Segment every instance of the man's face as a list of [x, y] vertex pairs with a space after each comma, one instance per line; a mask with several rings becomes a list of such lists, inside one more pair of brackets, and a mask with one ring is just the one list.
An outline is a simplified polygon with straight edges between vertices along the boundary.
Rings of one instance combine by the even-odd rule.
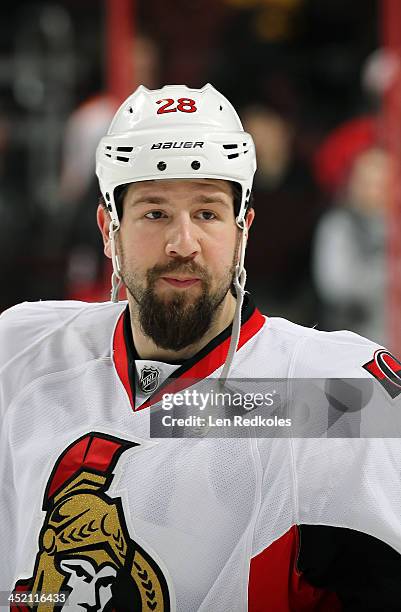
[[123, 216], [120, 230], [117, 235], [117, 248], [123, 280], [137, 307], [139, 321], [143, 331], [160, 347], [173, 350], [179, 350], [196, 342], [204, 335], [216, 315], [216, 311], [228, 294], [237, 260], [239, 233], [234, 216], [232, 187], [227, 181], [208, 179], [193, 180], [163, 180], [134, 183], [130, 186], [124, 200]]
[[68, 558], [60, 561], [60, 570], [64, 575], [68, 577], [67, 586], [71, 589], [65, 609], [78, 610], [86, 610], [92, 612], [101, 612], [112, 597], [111, 588], [116, 578], [117, 574], [116, 569], [109, 565], [104, 566], [100, 569], [95, 567], [88, 559], [78, 558]]

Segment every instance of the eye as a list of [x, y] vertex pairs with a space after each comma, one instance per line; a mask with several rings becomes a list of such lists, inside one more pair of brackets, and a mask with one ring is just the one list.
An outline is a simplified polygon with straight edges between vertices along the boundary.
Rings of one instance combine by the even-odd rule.
[[197, 214], [200, 215], [202, 219], [208, 221], [216, 219], [217, 217], [215, 213], [211, 211], [205, 210], [206, 211], [201, 211]]
[[77, 578], [83, 578], [85, 583], [90, 583], [92, 582], [92, 578], [88, 572], [83, 568], [74, 564], [72, 565], [71, 565], [67, 562], [62, 562], [61, 565], [61, 569], [63, 570], [67, 570], [67, 571], [72, 577], [74, 573]]
[[145, 218], [152, 220], [156, 220], [167, 217], [166, 216], [166, 214], [164, 212], [158, 210], [152, 211], [151, 211], [145, 214]]
[[92, 577], [84, 570], [78, 567], [76, 568], [74, 568], [74, 570], [76, 574], [77, 577], [82, 578], [85, 583], [91, 583], [92, 581]]

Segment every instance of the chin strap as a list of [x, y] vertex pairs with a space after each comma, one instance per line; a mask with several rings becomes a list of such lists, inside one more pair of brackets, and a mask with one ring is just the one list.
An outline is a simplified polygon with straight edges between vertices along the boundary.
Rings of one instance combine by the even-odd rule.
[[240, 253], [239, 262], [236, 266], [234, 278], [233, 282], [236, 293], [236, 306], [232, 326], [231, 338], [229, 348], [224, 366], [219, 378], [222, 383], [224, 384], [229, 374], [238, 345], [241, 327], [241, 315], [243, 302], [245, 293], [246, 276], [246, 271], [244, 265], [245, 253], [248, 233], [246, 223], [244, 218], [236, 218], [236, 225], [242, 230], [242, 234], [240, 246]]
[[111, 246], [111, 250], [113, 270], [111, 282], [112, 283], [111, 296], [111, 301], [115, 303], [119, 302], [119, 291], [122, 285], [122, 281], [120, 273], [120, 266], [116, 250], [116, 246], [115, 233], [119, 230], [120, 226], [119, 224], [112, 220], [109, 227], [109, 237]]

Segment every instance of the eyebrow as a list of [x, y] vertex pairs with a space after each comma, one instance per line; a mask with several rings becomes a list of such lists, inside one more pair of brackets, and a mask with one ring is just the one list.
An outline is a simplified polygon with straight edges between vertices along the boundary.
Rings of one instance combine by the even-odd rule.
[[[146, 205], [150, 204], [161, 205], [168, 203], [168, 199], [162, 196], [149, 195], [149, 196], [144, 195], [140, 195], [140, 196], [131, 200], [131, 206], [141, 205], [145, 204]], [[208, 204], [221, 204], [227, 207], [231, 205], [220, 195], [204, 195], [202, 194], [193, 198], [193, 203]]]
[[209, 196], [205, 195], [201, 195], [197, 198], [196, 198], [198, 202], [206, 204], [210, 204], [219, 203], [223, 204], [225, 206], [229, 206], [229, 204], [221, 195], [215, 194], [217, 195], [211, 195]]
[[142, 195], [144, 196], [140, 196], [137, 198], [133, 198], [131, 201], [131, 205], [133, 206], [141, 204], [163, 204], [167, 203], [167, 202], [166, 198], [162, 197], [155, 196], [149, 195], [151, 196]]
[[83, 577], [86, 578], [92, 578], [92, 576], [83, 568], [74, 564], [73, 565], [69, 565], [67, 561], [65, 564], [65, 568], [73, 570], [77, 575], [77, 573], [76, 568], [78, 567], [78, 570], [85, 574]]

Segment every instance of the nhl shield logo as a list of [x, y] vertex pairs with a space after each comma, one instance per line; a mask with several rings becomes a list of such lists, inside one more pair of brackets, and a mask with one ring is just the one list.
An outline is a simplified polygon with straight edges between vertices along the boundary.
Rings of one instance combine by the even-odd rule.
[[160, 371], [158, 368], [150, 366], [146, 366], [142, 368], [139, 383], [141, 390], [145, 393], [151, 393], [155, 391], [159, 385]]

